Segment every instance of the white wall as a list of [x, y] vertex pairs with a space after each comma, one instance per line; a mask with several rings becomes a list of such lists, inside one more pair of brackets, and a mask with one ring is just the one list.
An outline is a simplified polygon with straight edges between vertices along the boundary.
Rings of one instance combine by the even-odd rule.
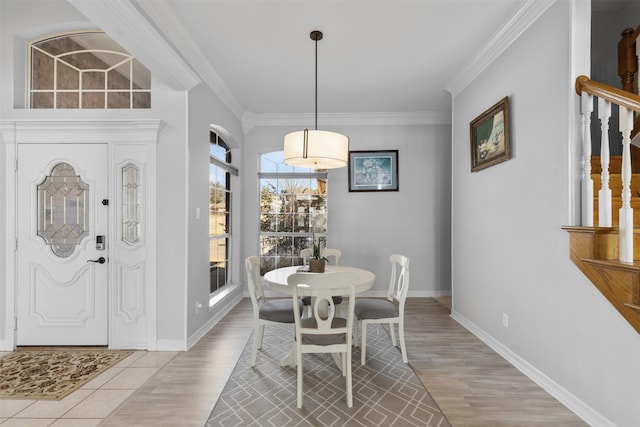
[[[338, 131], [350, 136], [350, 150], [374, 150], [399, 149], [399, 192], [349, 192], [347, 168], [330, 170], [328, 181], [328, 204], [329, 216], [327, 246], [340, 248], [343, 253], [341, 264], [361, 267], [373, 271], [377, 278], [371, 293], [383, 295], [387, 288], [390, 273], [389, 254], [400, 253], [412, 258], [410, 296], [434, 296], [450, 293], [450, 127], [447, 123], [438, 125], [368, 126], [321, 127], [321, 129]], [[257, 170], [259, 153], [282, 149], [284, 134], [297, 129], [278, 127], [260, 127], [252, 130], [246, 135], [243, 179], [245, 186], [245, 220], [244, 235], [245, 257], [258, 253], [258, 203]]]
[[[21, 91], [14, 92], [14, 82], [18, 88], [24, 87], [25, 71], [24, 62], [26, 43], [30, 39], [73, 29], [96, 29], [94, 25], [65, 1], [26, 2], [2, 0], [0, 4], [0, 88], [1, 92], [0, 111], [2, 120], [23, 119], [59, 119], [74, 120], [97, 119], [161, 119], [165, 125], [160, 131], [157, 152], [157, 244], [157, 290], [158, 334], [159, 348], [183, 346], [186, 339], [186, 317], [185, 313], [187, 233], [186, 221], [187, 191], [187, 149], [186, 145], [187, 125], [186, 121], [187, 95], [185, 91], [173, 91], [155, 78], [152, 82], [152, 109], [141, 110], [40, 110], [14, 109], [14, 100], [23, 96]], [[0, 198], [3, 202], [1, 218], [5, 218], [7, 206], [11, 206], [13, 201], [7, 200], [3, 173], [0, 189]], [[4, 250], [7, 245], [7, 236], [2, 222], [3, 232], [0, 236], [0, 250]], [[0, 308], [0, 319], [5, 320], [4, 299]], [[5, 161], [5, 146], [0, 147], [3, 168]], [[4, 267], [1, 275], [0, 293], [4, 290]], [[3, 262], [8, 254], [0, 252]]]
[[[190, 338], [202, 328], [207, 329], [208, 322], [215, 320], [221, 311], [229, 307], [226, 303], [209, 310], [209, 158], [209, 133], [212, 124], [222, 129], [225, 141], [232, 150], [232, 164], [239, 168], [242, 162], [242, 154], [243, 135], [240, 122], [205, 85], [200, 84], [190, 91], [189, 100], [189, 169], [189, 198], [187, 220], [189, 225], [187, 314], [188, 334]], [[231, 176], [233, 216], [231, 220], [232, 230], [237, 244], [231, 247], [233, 263], [231, 274], [233, 283], [241, 283], [243, 278], [244, 259], [241, 254], [240, 237], [243, 231], [242, 227], [234, 225], [242, 223], [242, 188], [239, 178]], [[202, 309], [196, 314], [196, 303], [202, 304]], [[196, 219], [196, 208], [200, 209], [200, 219]]]
[[[544, 15], [525, 32], [467, 87], [454, 97], [452, 145], [452, 270], [453, 316], [520, 367], [593, 425], [637, 426], [640, 419], [637, 385], [640, 381], [640, 337], [569, 260], [569, 236], [561, 229], [573, 216], [575, 169], [575, 116], [577, 97], [574, 90], [574, 79], [579, 74], [588, 74], [588, 25], [573, 25], [572, 4], [588, 23], [588, 2], [556, 1]], [[476, 173], [469, 172], [469, 122], [505, 95], [510, 97], [513, 159]], [[503, 312], [510, 316], [509, 328], [502, 326]]]

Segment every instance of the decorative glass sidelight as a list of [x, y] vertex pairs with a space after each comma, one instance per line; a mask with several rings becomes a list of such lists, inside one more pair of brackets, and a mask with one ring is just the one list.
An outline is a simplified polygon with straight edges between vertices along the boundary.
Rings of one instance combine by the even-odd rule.
[[37, 204], [38, 218], [37, 235], [43, 238], [56, 256], [63, 258], [70, 257], [82, 240], [89, 235], [89, 185], [83, 181], [76, 173], [75, 169], [69, 163], [59, 163], [52, 169], [51, 174], [44, 179], [37, 187]]
[[132, 245], [140, 240], [140, 168], [130, 162], [122, 168], [122, 240], [125, 244]]

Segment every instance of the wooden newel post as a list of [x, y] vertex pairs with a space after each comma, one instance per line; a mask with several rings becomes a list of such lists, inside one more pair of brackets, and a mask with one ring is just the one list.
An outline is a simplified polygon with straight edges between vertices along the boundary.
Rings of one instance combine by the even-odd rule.
[[621, 37], [622, 37], [618, 44], [618, 74], [621, 79], [622, 89], [630, 92], [634, 92], [634, 76], [638, 69], [638, 60], [636, 56], [636, 42], [634, 38], [634, 28], [627, 28], [622, 32]]

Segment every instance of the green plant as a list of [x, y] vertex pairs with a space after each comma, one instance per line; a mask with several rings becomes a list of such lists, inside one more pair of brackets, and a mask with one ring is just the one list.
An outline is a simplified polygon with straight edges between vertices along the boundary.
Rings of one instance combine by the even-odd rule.
[[316, 228], [322, 228], [326, 222], [326, 215], [320, 213], [315, 215], [312, 221], [311, 229], [312, 233], [312, 253], [311, 258], [316, 259], [322, 259], [328, 262], [328, 258], [322, 256], [322, 250], [320, 242], [320, 238], [316, 239]]
[[312, 254], [311, 258], [318, 259], [325, 259], [326, 261], [326, 258], [322, 257], [321, 253], [322, 253], [320, 242], [320, 240], [315, 238], [315, 229], [312, 228]]

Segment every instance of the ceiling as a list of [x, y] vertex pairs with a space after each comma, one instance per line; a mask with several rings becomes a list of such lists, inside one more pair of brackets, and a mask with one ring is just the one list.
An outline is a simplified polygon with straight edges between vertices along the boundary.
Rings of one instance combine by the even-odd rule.
[[[310, 114], [314, 112], [315, 43], [308, 35], [313, 30], [321, 30], [325, 36], [318, 44], [318, 113], [340, 115], [451, 111], [451, 86], [476, 63], [490, 60], [486, 48], [498, 39], [517, 36], [514, 22], [526, 20], [527, 12], [541, 4], [552, 4], [550, 0], [129, 0], [116, 2], [105, 0], [67, 0], [142, 60], [146, 50], [152, 50], [145, 25], [174, 51], [173, 55], [219, 95], [237, 116]], [[172, 57], [166, 48], [146, 57], [152, 62], [161, 51], [168, 63]]]

